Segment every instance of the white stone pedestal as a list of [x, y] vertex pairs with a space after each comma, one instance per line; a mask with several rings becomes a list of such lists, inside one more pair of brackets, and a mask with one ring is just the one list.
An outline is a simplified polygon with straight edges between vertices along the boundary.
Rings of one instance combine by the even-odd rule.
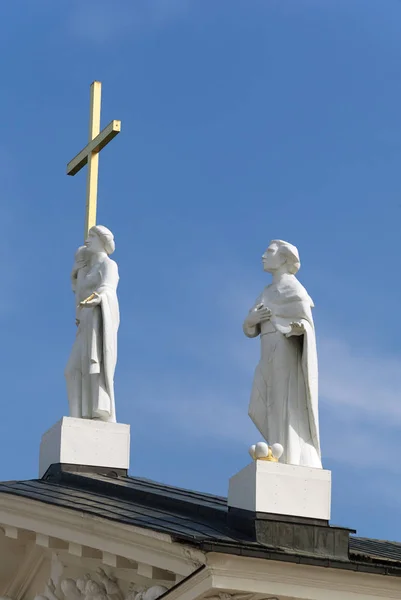
[[330, 520], [331, 506], [331, 471], [306, 467], [289, 465], [266, 461], [256, 460], [231, 478], [229, 483], [228, 506], [251, 511], [326, 520]]
[[88, 466], [94, 466], [128, 470], [129, 466], [130, 442], [130, 426], [125, 424], [105, 422], [101, 421], [64, 417], [42, 436], [40, 448], [39, 477], [43, 476], [51, 464], [61, 463]]

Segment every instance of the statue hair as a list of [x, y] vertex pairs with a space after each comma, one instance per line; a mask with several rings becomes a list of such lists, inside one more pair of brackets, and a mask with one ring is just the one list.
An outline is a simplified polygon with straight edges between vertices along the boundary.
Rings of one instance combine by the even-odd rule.
[[114, 252], [115, 248], [114, 236], [110, 230], [104, 226], [100, 225], [96, 225], [91, 227], [90, 231], [93, 231], [101, 240], [104, 247], [105, 252], [110, 255]]
[[301, 265], [300, 260], [298, 249], [293, 245], [289, 243], [282, 240], [272, 240], [271, 244], [272, 243], [277, 244], [279, 251], [286, 259], [287, 270], [290, 274], [295, 275], [298, 271]]

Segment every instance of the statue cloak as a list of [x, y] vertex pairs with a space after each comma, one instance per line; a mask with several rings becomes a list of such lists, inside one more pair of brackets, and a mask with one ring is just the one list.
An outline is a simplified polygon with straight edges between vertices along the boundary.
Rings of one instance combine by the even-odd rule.
[[[100, 285], [94, 290], [100, 297], [100, 305], [93, 309], [93, 326], [89, 330], [90, 363], [89, 370], [90, 375], [100, 374], [98, 394], [92, 395], [92, 417], [115, 421], [114, 375], [117, 359], [117, 334], [120, 320], [118, 300], [116, 291], [118, 280], [118, 269], [116, 263], [109, 258], [101, 264], [99, 269]], [[83, 311], [92, 311], [84, 308]]]

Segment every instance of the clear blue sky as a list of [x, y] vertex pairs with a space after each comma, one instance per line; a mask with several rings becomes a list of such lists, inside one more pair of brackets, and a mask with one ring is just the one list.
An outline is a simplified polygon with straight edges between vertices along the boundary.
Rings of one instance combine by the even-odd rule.
[[260, 256], [271, 238], [283, 238], [297, 245], [303, 262], [299, 276], [314, 300], [319, 349], [321, 425], [324, 465], [333, 471], [333, 523], [356, 528], [360, 535], [401, 540], [401, 327], [400, 323], [401, 141], [401, 3], [397, 0], [57, 0], [15, 0], [1, 3], [0, 16], [1, 96], [2, 132], [0, 146], [2, 293], [0, 302], [2, 389], [0, 433], [0, 480], [36, 477], [40, 436], [67, 411], [63, 371], [75, 333], [73, 303], [69, 277], [74, 251], [82, 240], [86, 174], [66, 177], [65, 164], [86, 144], [89, 85], [94, 78], [103, 81], [102, 126], [114, 118], [122, 119], [122, 133], [101, 153], [98, 221], [114, 231], [121, 278], [119, 292], [122, 316], [116, 384], [118, 419], [132, 425], [132, 474], [195, 489], [225, 494], [229, 477], [248, 463], [247, 446], [261, 439], [246, 415], [253, 370], [258, 357], [258, 341], [244, 338], [241, 323], [249, 307], [268, 279], [261, 269]]

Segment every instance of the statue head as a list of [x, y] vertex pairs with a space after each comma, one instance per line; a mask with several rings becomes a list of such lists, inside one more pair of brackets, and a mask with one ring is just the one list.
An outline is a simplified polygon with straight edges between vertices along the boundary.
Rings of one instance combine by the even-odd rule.
[[272, 240], [269, 246], [262, 257], [263, 267], [266, 272], [274, 273], [280, 270], [289, 274], [295, 275], [298, 271], [300, 267], [300, 260], [298, 251], [296, 247], [289, 243], [281, 240]]
[[92, 253], [101, 252], [105, 252], [109, 255], [113, 253], [115, 249], [114, 237], [111, 231], [105, 227], [101, 225], [94, 225], [89, 231], [85, 244], [87, 251]]

